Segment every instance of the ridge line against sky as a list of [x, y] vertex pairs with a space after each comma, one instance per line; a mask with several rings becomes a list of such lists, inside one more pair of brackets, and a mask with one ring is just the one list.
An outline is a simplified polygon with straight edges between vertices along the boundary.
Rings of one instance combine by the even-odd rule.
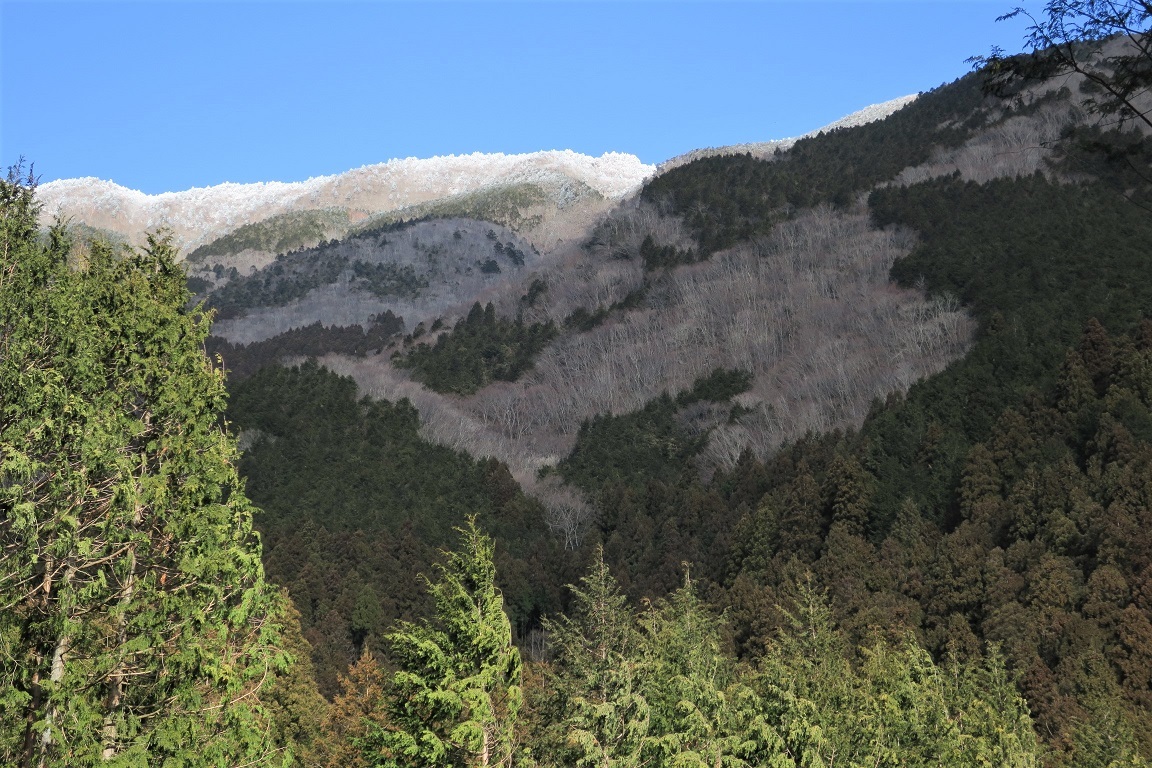
[[807, 0], [568, 2], [309, 2], [86, 2], [3, 0], [0, 4], [0, 159], [6, 167], [25, 156], [44, 180], [93, 176], [151, 194], [233, 182], [292, 181], [333, 174], [395, 158], [570, 149], [581, 154], [629, 153], [652, 165], [697, 148], [763, 141], [800, 135], [869, 105], [935, 87], [968, 72], [965, 60], [994, 46], [1019, 50], [1025, 23], [994, 21], [1011, 6], [998, 0]]

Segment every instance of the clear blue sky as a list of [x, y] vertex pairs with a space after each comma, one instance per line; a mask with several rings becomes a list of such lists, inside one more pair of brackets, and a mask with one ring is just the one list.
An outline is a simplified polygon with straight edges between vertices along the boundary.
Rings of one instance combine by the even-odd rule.
[[93, 175], [154, 194], [231, 181], [300, 180], [400, 157], [501, 151], [511, 153], [564, 148], [586, 153], [631, 152], [650, 164], [695, 148], [792, 136], [818, 127], [867, 105], [935, 87], [967, 72], [966, 57], [987, 52], [993, 44], [1019, 51], [1024, 24], [994, 20], [1019, 0], [788, 1], [702, 2], [486, 2], [73, 2], [0, 0], [0, 165], [9, 166], [23, 154], [44, 180]]

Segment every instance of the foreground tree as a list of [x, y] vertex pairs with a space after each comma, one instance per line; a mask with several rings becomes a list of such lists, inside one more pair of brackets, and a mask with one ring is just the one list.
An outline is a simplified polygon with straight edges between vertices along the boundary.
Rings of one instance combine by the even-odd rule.
[[722, 650], [721, 635], [722, 622], [698, 595], [686, 570], [683, 585], [665, 599], [654, 601], [639, 618], [643, 641], [642, 684], [641, 689], [651, 708], [651, 724], [642, 748], [643, 765], [672, 768], [793, 768], [796, 764], [785, 751], [785, 745], [772, 722], [766, 718], [763, 702], [753, 689], [743, 681], [734, 660]]
[[0, 659], [0, 764], [15, 766], [157, 765], [196, 766], [270, 765], [290, 758], [274, 747], [259, 696], [263, 682], [286, 668], [288, 657], [277, 649], [283, 604], [264, 582], [251, 510], [235, 468], [236, 446], [217, 421], [225, 396], [222, 373], [211, 366], [201, 350], [209, 319], [201, 310], [185, 310], [188, 293], [169, 240], [152, 238], [142, 252], [95, 244], [86, 252], [73, 249], [61, 225], [39, 236], [33, 179], [16, 171], [0, 184]]
[[1019, 6], [1000, 19], [1023, 17], [1032, 21], [1025, 36], [1026, 53], [1009, 57], [996, 48], [990, 56], [973, 58], [973, 62], [989, 69], [988, 90], [999, 95], [1007, 95], [1022, 82], [1045, 80], [1070, 73], [1084, 76], [1088, 97], [1086, 105], [1092, 112], [1142, 124], [1147, 129], [1152, 129], [1152, 102], [1148, 98], [1152, 80], [1152, 40], [1147, 35], [1152, 25], [1152, 3], [1147, 0], [1051, 0], [1046, 4], [1043, 16], [1039, 18]]
[[641, 749], [648, 734], [649, 707], [641, 692], [640, 637], [633, 614], [603, 558], [603, 548], [597, 545], [590, 573], [581, 579], [582, 587], [572, 586], [575, 606], [572, 615], [545, 622], [555, 659], [546, 676], [551, 695], [545, 707], [555, 722], [557, 734], [548, 734], [556, 744], [546, 745], [577, 766], [595, 768], [624, 768], [641, 765]]
[[444, 562], [437, 565], [439, 579], [426, 581], [437, 611], [435, 621], [416, 624], [405, 622], [389, 636], [394, 663], [399, 667], [392, 680], [386, 706], [387, 726], [376, 726], [362, 742], [370, 766], [511, 766], [515, 748], [515, 727], [522, 700], [520, 655], [511, 641], [511, 626], [504, 611], [502, 594], [496, 588], [492, 541], [470, 520], [462, 530], [463, 548], [458, 552], [446, 552]]

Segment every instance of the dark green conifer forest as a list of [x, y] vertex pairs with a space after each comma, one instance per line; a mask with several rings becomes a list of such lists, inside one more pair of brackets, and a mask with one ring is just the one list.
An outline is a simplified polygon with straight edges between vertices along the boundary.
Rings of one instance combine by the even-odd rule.
[[396, 352], [398, 366], [412, 369], [418, 379], [435, 391], [463, 394], [470, 394], [495, 380], [513, 381], [531, 367], [534, 356], [557, 335], [553, 322], [526, 324], [520, 316], [514, 322], [497, 317], [491, 303], [482, 307], [477, 301], [465, 317], [459, 320], [450, 332], [438, 336], [434, 344], [418, 343], [403, 356]]

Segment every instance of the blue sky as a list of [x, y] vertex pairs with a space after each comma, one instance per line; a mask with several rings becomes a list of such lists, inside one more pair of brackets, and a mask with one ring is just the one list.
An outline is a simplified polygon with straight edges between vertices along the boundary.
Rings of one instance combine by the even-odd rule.
[[230, 181], [295, 181], [401, 157], [565, 149], [588, 153], [629, 152], [652, 164], [695, 148], [799, 135], [870, 104], [935, 87], [967, 72], [966, 57], [987, 52], [993, 44], [1019, 51], [1024, 24], [994, 21], [1017, 0], [981, 0], [665, 2], [657, 0], [558, 2], [428, 2], [75, 2], [0, 0], [0, 162], [6, 167], [24, 155], [44, 180], [92, 175], [153, 194]]

